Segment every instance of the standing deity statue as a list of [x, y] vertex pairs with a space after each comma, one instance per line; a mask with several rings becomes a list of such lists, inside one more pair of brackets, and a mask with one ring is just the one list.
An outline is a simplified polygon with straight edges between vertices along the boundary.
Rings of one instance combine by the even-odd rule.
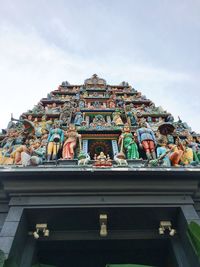
[[126, 154], [127, 159], [139, 159], [139, 154], [137, 145], [131, 132], [130, 128], [128, 124], [125, 124], [124, 128], [123, 129], [123, 133], [120, 135], [118, 143], [120, 145], [121, 143], [121, 149], [120, 153], [122, 153], [124, 149]]
[[153, 131], [149, 128], [148, 129], [145, 122], [141, 122], [140, 124], [140, 128], [137, 131], [137, 136], [139, 144], [142, 149], [144, 149], [145, 153], [146, 153], [147, 159], [156, 159], [155, 146], [156, 148], [156, 139]]
[[64, 133], [62, 129], [61, 129], [57, 123], [56, 124], [55, 123], [49, 133], [48, 139], [47, 150], [47, 159], [49, 160], [54, 159], [52, 160], [56, 160], [58, 156], [58, 153], [64, 141]]
[[74, 159], [75, 149], [75, 148], [77, 144], [77, 139], [79, 139], [80, 150], [81, 152], [81, 136], [76, 130], [76, 129], [75, 125], [71, 124], [69, 127], [68, 132], [67, 130], [66, 136], [67, 138], [65, 142], [64, 142], [62, 155], [63, 159], [71, 160]]

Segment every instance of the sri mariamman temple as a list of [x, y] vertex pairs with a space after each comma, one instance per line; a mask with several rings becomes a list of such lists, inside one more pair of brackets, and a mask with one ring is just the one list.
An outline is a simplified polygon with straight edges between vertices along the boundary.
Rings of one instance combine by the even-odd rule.
[[33, 107], [17, 118], [13, 114], [7, 128], [2, 130], [0, 137], [0, 267], [134, 267], [200, 267], [200, 134], [195, 133], [180, 117], [177, 122], [172, 115], [160, 106], [156, 107], [153, 102], [126, 82], [115, 85], [111, 85], [95, 74], [90, 78], [86, 79], [83, 84], [73, 85], [65, 81]]

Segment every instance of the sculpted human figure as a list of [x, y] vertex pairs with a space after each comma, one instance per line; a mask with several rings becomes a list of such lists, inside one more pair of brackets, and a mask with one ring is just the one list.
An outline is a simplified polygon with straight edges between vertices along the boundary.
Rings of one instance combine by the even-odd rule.
[[11, 164], [13, 163], [13, 159], [11, 158], [11, 154], [13, 150], [13, 147], [15, 143], [15, 131], [14, 129], [10, 129], [7, 134], [5, 138], [1, 141], [0, 158], [0, 164]]
[[127, 121], [130, 126], [134, 126], [137, 125], [137, 116], [133, 111], [129, 111], [126, 113], [127, 117]]
[[54, 114], [59, 113], [61, 109], [59, 108], [61, 107], [57, 106], [58, 105], [54, 102], [52, 105], [51, 109], [51, 113]]
[[128, 124], [125, 124], [123, 131], [119, 138], [118, 144], [121, 145], [121, 151], [122, 153], [124, 148], [126, 155], [127, 159], [139, 159], [139, 154], [137, 145], [132, 134], [130, 130], [130, 128]]
[[75, 114], [74, 123], [76, 126], [80, 126], [83, 120], [83, 116], [80, 110], [80, 108], [77, 108], [77, 110]]
[[98, 156], [95, 154], [94, 160], [95, 159], [94, 167], [112, 167], [112, 160], [111, 160], [109, 155], [106, 156], [102, 150]]
[[21, 162], [23, 166], [32, 165], [36, 165], [34, 166], [41, 164], [42, 162], [45, 158], [46, 151], [46, 147], [45, 143], [41, 142], [39, 139], [35, 139], [30, 145], [31, 146], [25, 149], [25, 150], [21, 152]]
[[33, 123], [34, 123], [35, 134], [37, 138], [40, 138], [42, 135], [42, 127], [40, 123], [39, 123], [37, 118], [36, 117]]
[[187, 140], [183, 140], [185, 141], [182, 141], [183, 154], [181, 158], [181, 163], [184, 165], [188, 165], [192, 163], [194, 158], [194, 154], [193, 150], [189, 145]]
[[158, 159], [161, 158], [162, 158], [162, 166], [166, 167], [170, 167], [171, 165], [171, 163], [169, 157], [169, 151], [170, 151], [167, 147], [167, 138], [161, 137], [160, 136], [159, 143], [159, 147], [157, 147], [157, 155]]
[[66, 134], [67, 139], [66, 140], [64, 143], [63, 148], [62, 155], [63, 159], [65, 159], [69, 160], [74, 159], [75, 149], [75, 148], [77, 144], [77, 139], [79, 139], [80, 149], [81, 151], [81, 136], [76, 130], [75, 125], [71, 124]]
[[119, 112], [114, 112], [113, 115], [113, 122], [116, 126], [123, 125], [124, 124], [122, 120]]
[[140, 127], [137, 131], [137, 136], [140, 147], [145, 150], [146, 155], [149, 160], [153, 158], [154, 159], [156, 159], [155, 146], [156, 148], [156, 139], [153, 131], [149, 128], [147, 128], [146, 123], [142, 122], [140, 123]]
[[50, 129], [52, 124], [53, 124], [53, 123], [52, 119], [51, 121], [47, 121], [45, 114], [43, 117], [42, 115], [41, 122], [40, 120], [39, 124], [41, 128], [41, 131], [44, 130]]
[[169, 156], [171, 163], [172, 166], [178, 167], [180, 163], [181, 159], [181, 158], [183, 155], [183, 147], [181, 143], [179, 138], [177, 138], [175, 144], [170, 143], [169, 145], [168, 143], [168, 146], [171, 151], [169, 155]]
[[53, 159], [53, 160], [57, 159], [57, 155], [64, 141], [64, 133], [62, 129], [61, 129], [57, 123], [55, 123], [52, 128], [49, 132], [47, 148], [47, 160], [49, 160]]
[[194, 139], [192, 135], [189, 135], [185, 141], [186, 141], [188, 147], [192, 149], [193, 153], [193, 158], [196, 163], [200, 163], [200, 158], [198, 157], [199, 153], [199, 148], [200, 148], [197, 142], [198, 141]]

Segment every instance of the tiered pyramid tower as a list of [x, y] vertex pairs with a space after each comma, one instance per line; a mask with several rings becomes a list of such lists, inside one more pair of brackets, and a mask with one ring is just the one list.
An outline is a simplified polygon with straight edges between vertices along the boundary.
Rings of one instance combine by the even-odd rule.
[[[70, 124], [74, 124], [78, 133], [82, 138], [82, 149], [85, 154], [89, 153], [91, 160], [102, 151], [112, 159], [119, 153], [120, 147], [118, 143], [119, 137], [122, 132], [125, 125], [128, 125], [133, 135], [136, 136], [136, 132], [142, 123], [146, 123], [147, 127], [152, 129], [157, 139], [163, 134], [174, 143], [177, 137], [184, 138], [191, 136], [196, 139], [195, 142], [199, 143], [199, 136], [192, 132], [188, 126], [180, 120], [175, 123], [173, 116], [161, 107], [156, 107], [154, 103], [132, 87], [127, 82], [123, 82], [119, 85], [110, 85], [103, 79], [94, 74], [91, 78], [85, 80], [84, 84], [80, 85], [71, 85], [68, 81], [63, 82], [57, 89], [49, 93], [47, 97], [42, 99], [33, 109], [22, 114], [17, 124], [14, 119], [10, 122], [6, 131], [7, 136], [16, 129], [22, 133], [25, 127], [26, 134], [21, 137], [21, 144], [27, 143], [25, 139], [35, 139], [40, 140], [44, 139], [55, 124], [58, 124], [63, 131], [67, 131]], [[11, 137], [5, 137], [2, 142], [2, 147], [6, 145], [6, 140]], [[145, 159], [145, 155], [140, 151], [140, 158]], [[75, 158], [78, 158], [79, 151], [76, 148]], [[62, 158], [61, 151], [57, 158]], [[12, 145], [15, 145], [13, 140]], [[137, 143], [137, 136], [135, 140]]]
[[18, 120], [12, 118], [0, 139], [0, 185], [0, 262], [6, 261], [4, 265], [25, 267], [42, 266], [96, 266], [101, 267], [132, 266], [164, 266], [199, 267], [200, 251], [200, 170], [199, 166], [200, 156], [200, 138], [181, 120], [175, 123], [172, 115], [153, 103], [127, 83], [123, 82], [119, 85], [110, 85], [103, 79], [94, 74], [81, 85], [71, 85], [65, 81], [32, 109], [22, 114]]

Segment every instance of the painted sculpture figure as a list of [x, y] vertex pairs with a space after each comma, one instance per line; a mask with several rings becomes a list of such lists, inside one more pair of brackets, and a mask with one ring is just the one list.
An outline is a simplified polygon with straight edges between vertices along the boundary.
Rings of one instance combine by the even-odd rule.
[[74, 123], [76, 126], [80, 126], [83, 120], [83, 116], [82, 113], [81, 113], [79, 108], [77, 108], [77, 110], [75, 114]]
[[63, 159], [71, 160], [74, 159], [75, 149], [75, 148], [77, 144], [77, 139], [79, 139], [80, 152], [81, 150], [81, 136], [76, 130], [76, 129], [75, 125], [71, 124], [70, 126], [69, 124], [69, 128], [66, 134], [67, 139], [66, 140], [64, 143], [63, 148], [62, 155]]
[[29, 148], [22, 152], [21, 155], [21, 162], [23, 166], [26, 166], [31, 165], [36, 166], [42, 163], [46, 156], [46, 147], [45, 143], [39, 141], [41, 140], [37, 139], [34, 141], [33, 141]]
[[123, 132], [120, 136], [119, 139], [118, 144], [121, 145], [121, 151], [119, 152], [123, 152], [123, 148], [125, 151], [127, 159], [139, 159], [139, 154], [137, 145], [132, 134], [130, 130], [130, 128], [128, 124], [125, 124], [124, 129], [123, 127]]
[[137, 136], [139, 144], [142, 149], [144, 149], [145, 153], [146, 153], [147, 159], [156, 159], [155, 146], [156, 148], [156, 139], [153, 131], [149, 128], [147, 128], [146, 124], [142, 122], [140, 123], [140, 127], [137, 131]]
[[171, 165], [170, 159], [169, 158], [169, 154], [170, 150], [167, 147], [167, 138], [160, 138], [160, 140], [158, 140], [159, 147], [157, 147], [157, 158], [162, 160], [161, 166], [162, 165], [164, 167], [170, 167]]
[[95, 162], [93, 166], [96, 167], [104, 168], [111, 167], [112, 167], [112, 160], [111, 160], [109, 155], [106, 156], [103, 151], [98, 155], [99, 156], [95, 155]]
[[50, 159], [56, 160], [58, 155], [58, 153], [64, 141], [64, 133], [62, 129], [61, 129], [57, 123], [56, 123], [50, 131], [49, 134], [48, 138], [47, 151], [47, 160], [52, 160]]
[[119, 112], [114, 112], [113, 115], [113, 121], [114, 125], [118, 126], [119, 125], [123, 125], [124, 124], [122, 120]]
[[176, 139], [176, 144], [168, 144], [168, 148], [169, 147], [171, 151], [169, 157], [170, 157], [171, 165], [177, 167], [181, 166], [179, 165], [181, 160], [181, 158], [183, 154], [183, 148], [181, 142], [179, 138]]

